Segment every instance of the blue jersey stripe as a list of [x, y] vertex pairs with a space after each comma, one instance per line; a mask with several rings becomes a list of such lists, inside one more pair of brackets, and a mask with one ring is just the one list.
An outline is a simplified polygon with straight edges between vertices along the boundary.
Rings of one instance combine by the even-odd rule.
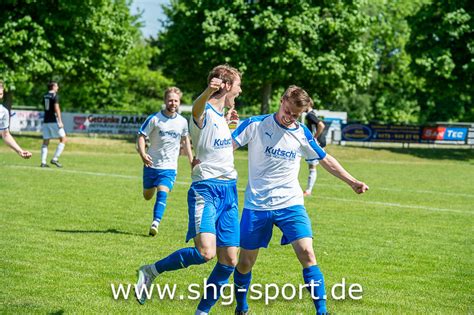
[[146, 120], [142, 125], [139, 130], [140, 135], [141, 134], [144, 134], [144, 130], [147, 126], [153, 117], [155, 117], [158, 113], [159, 112], [155, 113], [149, 116]]
[[238, 137], [250, 124], [256, 122], [260, 122], [264, 120], [266, 118], [270, 116], [270, 114], [265, 115], [255, 116], [249, 118], [245, 120], [236, 128], [232, 134], [232, 136], [234, 139]]
[[202, 130], [206, 125], [206, 115], [204, 118], [202, 127], [199, 127], [198, 122], [194, 119], [196, 118], [192, 117], [192, 120], [194, 124], [197, 128]]
[[235, 135], [234, 134], [233, 132], [232, 134], [232, 138], [235, 143], [240, 147], [242, 146], [238, 140], [237, 140]]
[[218, 115], [222, 117], [225, 114], [223, 113], [219, 113], [210, 103], [206, 103], [206, 110], [210, 108], [211, 109]]
[[165, 114], [165, 110], [162, 110], [161, 112], [162, 116], [163, 116], [168, 119], [174, 119], [178, 117], [178, 113], [174, 113], [176, 114], [173, 116], [168, 116]]
[[[313, 136], [309, 130], [305, 125], [301, 125], [304, 131], [304, 133], [308, 142], [314, 151], [316, 152], [319, 157], [319, 159], [323, 159], [326, 155], [326, 153], [317, 143], [314, 139]], [[306, 161], [310, 161], [312, 160], [308, 160]]]
[[278, 126], [282, 128], [283, 129], [291, 131], [294, 131], [298, 129], [300, 124], [296, 122], [295, 121], [296, 127], [294, 128], [289, 128], [283, 125], [279, 122], [278, 121], [276, 118], [277, 113], [274, 113], [273, 116], [274, 120]]
[[203, 112], [204, 118], [202, 127], [199, 127], [199, 125], [197, 121], [196, 120], [193, 115], [191, 117], [194, 124], [197, 128], [203, 130], [206, 125], [206, 118], [207, 114], [206, 111], [211, 108], [213, 109], [211, 105], [208, 103], [207, 102]]

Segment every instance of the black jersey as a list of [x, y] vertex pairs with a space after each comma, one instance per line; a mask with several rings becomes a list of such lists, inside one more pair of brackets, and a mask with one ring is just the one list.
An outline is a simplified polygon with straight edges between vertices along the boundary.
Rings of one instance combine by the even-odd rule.
[[60, 102], [59, 101], [59, 97], [56, 93], [48, 92], [43, 96], [44, 116], [44, 123], [53, 123], [57, 122], [57, 119], [55, 113], [55, 104]]
[[306, 124], [308, 128], [312, 133], [314, 135], [316, 132], [318, 128], [318, 125], [321, 120], [318, 118], [313, 110], [310, 110], [312, 111], [308, 112], [305, 118]]
[[[308, 128], [311, 132], [313, 136], [318, 130], [318, 125], [321, 121], [316, 115], [315, 111], [313, 110], [312, 110], [306, 115], [305, 120], [306, 124]], [[327, 134], [328, 126], [325, 126], [324, 130], [320, 134], [317, 139], [319, 143], [320, 146], [324, 148], [326, 145], [326, 136]]]

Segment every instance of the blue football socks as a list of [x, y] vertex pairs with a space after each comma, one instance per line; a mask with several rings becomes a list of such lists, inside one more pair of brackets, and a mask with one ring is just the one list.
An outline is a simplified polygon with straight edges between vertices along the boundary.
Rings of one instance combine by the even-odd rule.
[[247, 302], [247, 297], [248, 291], [251, 281], [252, 275], [251, 270], [249, 273], [245, 274], [240, 273], [236, 267], [234, 273], [234, 277], [235, 293], [237, 306], [236, 307], [236, 312], [242, 311], [247, 312], [249, 308]]
[[309, 285], [313, 283], [314, 285], [312, 290], [310, 285], [308, 289], [313, 298], [314, 306], [315, 304], [317, 314], [327, 313], [326, 304], [326, 294], [324, 284], [324, 278], [322, 273], [317, 265], [315, 265], [303, 269], [303, 276], [305, 283]]
[[155, 268], [158, 273], [162, 273], [166, 271], [171, 271], [180, 269], [185, 268], [192, 265], [197, 265], [205, 263], [206, 261], [195, 247], [191, 247], [187, 248], [183, 248], [176, 251], [165, 258], [160, 260], [155, 263]]
[[[220, 296], [220, 292], [222, 285], [227, 284], [230, 276], [234, 271], [235, 267], [224, 265], [218, 262], [214, 268], [207, 281], [206, 296], [202, 298], [198, 306], [198, 310], [204, 312], [208, 313], [213, 305], [216, 303]], [[214, 284], [214, 286], [209, 284]]]
[[153, 212], [154, 212], [154, 220], [160, 222], [162, 218], [165, 211], [168, 193], [164, 191], [158, 191], [156, 195], [156, 199]]

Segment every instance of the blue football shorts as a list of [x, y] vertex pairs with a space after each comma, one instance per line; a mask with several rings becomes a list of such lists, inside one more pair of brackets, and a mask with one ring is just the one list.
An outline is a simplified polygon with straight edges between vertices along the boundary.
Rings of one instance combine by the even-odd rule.
[[164, 186], [168, 187], [171, 192], [176, 178], [176, 170], [170, 169], [156, 169], [144, 166], [143, 171], [143, 188], [148, 189], [159, 186]]
[[238, 215], [238, 201], [236, 184], [236, 180], [229, 180], [209, 179], [192, 183], [188, 193], [188, 209], [189, 221], [186, 242], [193, 238], [200, 233], [211, 233], [216, 235], [216, 245], [219, 247], [234, 246], [239, 246], [240, 233]]
[[240, 236], [241, 234], [240, 244], [241, 248], [249, 250], [257, 249], [262, 247], [267, 248], [272, 237], [273, 225], [275, 225], [282, 231], [283, 235], [281, 241], [281, 245], [285, 245], [302, 238], [312, 237], [312, 233], [311, 222], [308, 216], [305, 208], [301, 205], [297, 205], [277, 210], [259, 211], [261, 210], [252, 210], [244, 208], [240, 224]]

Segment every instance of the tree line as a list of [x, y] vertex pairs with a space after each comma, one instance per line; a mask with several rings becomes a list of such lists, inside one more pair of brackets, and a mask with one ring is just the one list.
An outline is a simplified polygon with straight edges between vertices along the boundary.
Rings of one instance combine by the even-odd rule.
[[474, 121], [472, 76], [474, 67], [473, 4], [466, 0], [367, 0], [303, 0], [299, 1], [281, 0], [268, 1], [250, 0], [172, 0], [164, 8], [166, 19], [160, 32], [151, 38], [143, 38], [140, 32], [140, 14], [132, 15], [127, 0], [4, 0], [0, 5], [0, 79], [4, 81], [7, 104], [40, 106], [40, 100], [49, 80], [57, 80], [61, 87], [61, 106], [67, 111], [101, 112], [124, 111], [139, 113], [155, 112], [161, 107], [164, 88], [177, 84], [185, 93], [183, 102], [188, 103], [206, 86], [206, 74], [214, 65], [226, 62], [243, 71], [243, 92], [236, 109], [245, 115], [267, 113], [276, 109], [283, 90], [292, 83], [301, 86], [310, 92], [318, 108], [348, 112], [350, 119], [363, 122], [420, 123], [439, 121]]

